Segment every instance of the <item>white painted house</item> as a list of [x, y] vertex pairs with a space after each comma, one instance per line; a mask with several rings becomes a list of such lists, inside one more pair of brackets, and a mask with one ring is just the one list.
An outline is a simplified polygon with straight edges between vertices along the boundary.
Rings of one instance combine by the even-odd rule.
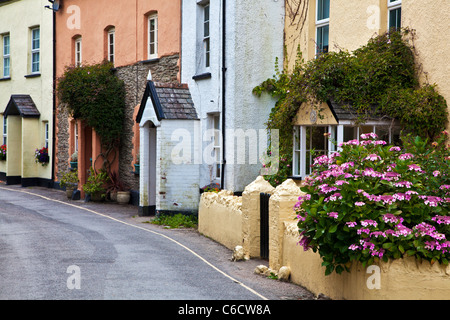
[[[201, 188], [212, 183], [217, 184], [223, 189], [240, 192], [260, 174], [261, 164], [259, 157], [267, 149], [267, 136], [265, 124], [276, 101], [268, 96], [258, 97], [252, 94], [252, 89], [273, 75], [276, 58], [283, 62], [284, 1], [236, 0], [232, 1], [184, 0], [182, 4], [181, 63], [181, 87], [190, 97], [191, 108], [187, 110], [177, 112], [168, 117], [161, 117], [161, 111], [155, 98], [165, 91], [161, 87], [157, 93], [158, 85], [149, 80], [137, 119], [140, 126], [140, 213], [145, 214], [166, 211], [197, 211]], [[161, 103], [162, 109], [167, 108]]]
[[[267, 96], [259, 98], [252, 94], [252, 89], [265, 80], [273, 76], [276, 57], [281, 64], [283, 60], [283, 40], [285, 8], [284, 1], [272, 0], [263, 1], [257, 0], [239, 0], [227, 1], [191, 0], [182, 2], [182, 39], [181, 82], [188, 84], [200, 120], [202, 147], [202, 162], [200, 166], [199, 185], [203, 186], [217, 182], [222, 188], [236, 192], [240, 192], [259, 175], [261, 164], [259, 159], [264, 150], [259, 149], [259, 143], [266, 148], [265, 124], [276, 101]], [[214, 143], [213, 152], [217, 161], [208, 161], [210, 143]], [[244, 134], [247, 134], [245, 150], [240, 147]], [[217, 129], [220, 134], [212, 135], [210, 129]]]

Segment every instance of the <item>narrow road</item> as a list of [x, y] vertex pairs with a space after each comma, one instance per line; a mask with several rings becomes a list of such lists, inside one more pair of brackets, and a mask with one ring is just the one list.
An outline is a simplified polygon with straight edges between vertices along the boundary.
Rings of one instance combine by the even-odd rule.
[[169, 230], [143, 222], [142, 217], [136, 217], [136, 207], [113, 204], [98, 204], [81, 201], [68, 201], [62, 191], [42, 188], [22, 188], [0, 184], [0, 299], [87, 299], [91, 300], [120, 299], [181, 300], [244, 300], [313, 299], [312, 295], [301, 287], [264, 278], [253, 274], [254, 266], [265, 261], [231, 262], [229, 250], [191, 230]]

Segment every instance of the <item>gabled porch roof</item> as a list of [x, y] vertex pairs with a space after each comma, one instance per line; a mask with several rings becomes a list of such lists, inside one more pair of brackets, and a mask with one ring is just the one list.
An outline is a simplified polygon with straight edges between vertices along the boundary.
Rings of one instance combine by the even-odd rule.
[[30, 95], [12, 95], [8, 103], [4, 113], [4, 117], [11, 115], [16, 116], [20, 116], [26, 118], [40, 118], [40, 113]]

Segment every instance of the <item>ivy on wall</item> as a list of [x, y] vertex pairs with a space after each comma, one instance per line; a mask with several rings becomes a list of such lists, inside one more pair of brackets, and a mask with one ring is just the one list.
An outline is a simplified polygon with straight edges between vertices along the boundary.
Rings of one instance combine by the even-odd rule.
[[[408, 29], [403, 29], [399, 31], [382, 34], [369, 40], [367, 44], [352, 52], [344, 50], [322, 54], [315, 59], [304, 63], [299, 49], [293, 71], [289, 72], [285, 66], [281, 71], [276, 61], [276, 74], [253, 89], [253, 93], [260, 96], [264, 91], [279, 99], [272, 110], [267, 123], [267, 129], [278, 129], [280, 138], [280, 158], [292, 160], [292, 143], [293, 129], [292, 120], [303, 103], [308, 102], [317, 108], [321, 103], [331, 100], [351, 109], [357, 116], [359, 123], [363, 123], [374, 114], [381, 114], [399, 120], [405, 133], [411, 133], [431, 140], [444, 129], [448, 120], [448, 112], [446, 100], [437, 92], [435, 85], [427, 84], [421, 85], [419, 81], [420, 66], [417, 62], [414, 44], [415, 31]], [[278, 173], [265, 178], [273, 185], [277, 185], [291, 175], [291, 161], [281, 161]]]
[[[73, 118], [77, 119], [84, 120], [88, 126], [92, 127], [99, 136], [102, 144], [102, 153], [98, 156], [103, 158], [103, 169], [108, 169], [115, 158], [116, 150], [119, 144], [123, 128], [124, 111], [125, 103], [125, 83], [112, 73], [113, 63], [105, 61], [99, 64], [85, 65], [77, 67], [71, 66], [66, 67], [65, 71], [62, 77], [58, 79], [57, 90], [58, 96], [61, 103], [60, 108], [66, 109]], [[113, 154], [113, 159], [109, 156]]]

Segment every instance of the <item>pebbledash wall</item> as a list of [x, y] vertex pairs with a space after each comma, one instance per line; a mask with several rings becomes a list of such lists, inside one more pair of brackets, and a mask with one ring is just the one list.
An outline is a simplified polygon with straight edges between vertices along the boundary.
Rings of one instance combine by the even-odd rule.
[[271, 194], [269, 202], [269, 269], [276, 273], [282, 267], [288, 267], [290, 271], [290, 281], [306, 288], [316, 295], [323, 294], [333, 299], [370, 300], [409, 300], [428, 299], [439, 300], [447, 299], [450, 291], [450, 266], [445, 267], [436, 263], [432, 265], [428, 261], [419, 262], [412, 257], [382, 262], [363, 268], [360, 263], [352, 263], [349, 273], [325, 275], [325, 271], [319, 254], [311, 251], [305, 251], [299, 244], [299, 234], [293, 207], [302, 193], [298, 185], [290, 178], [275, 189], [260, 176], [246, 188], [241, 196], [235, 196], [229, 191], [223, 190], [218, 193], [208, 192], [202, 194], [199, 209], [199, 232], [232, 249], [242, 245], [247, 258], [255, 258], [260, 256], [260, 215], [259, 198], [261, 192]]
[[[182, 2], [182, 38], [181, 81], [188, 84], [200, 121], [200, 140], [208, 129], [214, 129], [214, 116], [219, 118], [216, 128], [223, 134], [223, 129], [236, 130], [255, 130], [264, 129], [269, 114], [276, 101], [268, 95], [259, 98], [252, 94], [252, 89], [268, 78], [272, 77], [276, 58], [283, 60], [284, 1], [267, 1], [251, 0], [225, 1], [194, 0]], [[258, 176], [261, 166], [261, 162], [250, 163], [248, 141], [245, 150], [246, 159], [244, 164], [238, 164], [237, 155], [237, 143], [227, 137], [218, 144], [221, 157], [225, 148], [225, 163], [222, 167], [222, 176], [215, 173], [215, 165], [203, 160], [199, 168], [199, 181], [200, 187], [213, 183], [223, 184], [226, 189], [235, 192], [242, 192], [245, 187]], [[206, 64], [205, 46], [207, 40], [210, 45], [209, 65]], [[207, 26], [209, 38], [204, 36], [205, 10], [209, 16]], [[203, 141], [199, 157], [211, 142]], [[259, 154], [266, 150], [258, 150]]]

